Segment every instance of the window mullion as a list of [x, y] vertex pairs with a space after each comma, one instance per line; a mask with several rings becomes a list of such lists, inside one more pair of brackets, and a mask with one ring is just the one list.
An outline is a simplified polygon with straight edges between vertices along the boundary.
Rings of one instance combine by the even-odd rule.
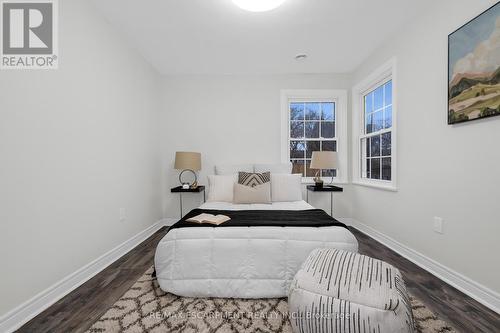
[[361, 139], [373, 137], [379, 135], [380, 135], [391, 132], [392, 131], [392, 127], [390, 128], [385, 129], [375, 132], [374, 132], [367, 134], [362, 134], [358, 137]]

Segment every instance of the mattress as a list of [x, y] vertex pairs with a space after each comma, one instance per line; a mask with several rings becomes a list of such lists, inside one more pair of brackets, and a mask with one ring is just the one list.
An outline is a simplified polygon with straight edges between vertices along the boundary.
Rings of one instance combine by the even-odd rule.
[[[319, 227], [289, 227], [253, 226], [251, 227], [227, 227], [221, 228], [201, 227], [179, 228], [170, 230], [159, 243], [155, 255], [155, 264], [157, 279], [162, 290], [181, 296], [192, 297], [260, 298], [285, 297], [294, 276], [311, 251], [317, 248], [335, 248], [343, 250], [357, 252], [358, 244], [352, 233], [346, 228], [337, 226]], [[314, 208], [302, 200], [295, 202], [278, 202], [267, 205], [254, 204], [246, 205], [217, 202], [206, 203], [199, 208], [206, 209], [229, 210], [304, 210]]]

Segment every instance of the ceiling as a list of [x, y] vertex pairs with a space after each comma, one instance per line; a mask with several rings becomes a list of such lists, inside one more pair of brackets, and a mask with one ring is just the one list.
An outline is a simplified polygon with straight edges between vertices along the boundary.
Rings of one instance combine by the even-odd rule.
[[[93, 0], [94, 4], [103, 14], [157, 70], [166, 75], [179, 74], [267, 74], [310, 73], [342, 73], [351, 72], [364, 60], [388, 37], [408, 21], [426, 10], [435, 0], [288, 0], [280, 7], [270, 12], [258, 13], [247, 12], [235, 6], [231, 0]], [[301, 53], [308, 54], [307, 59], [299, 62], [293, 58]]]

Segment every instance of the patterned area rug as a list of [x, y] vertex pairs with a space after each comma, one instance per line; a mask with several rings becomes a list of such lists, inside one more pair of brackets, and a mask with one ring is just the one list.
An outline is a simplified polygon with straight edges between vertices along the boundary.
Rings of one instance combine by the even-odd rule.
[[[150, 268], [98, 321], [93, 324], [87, 333], [114, 332], [139, 333], [146, 332], [191, 332], [195, 333], [212, 332], [266, 332], [287, 333], [292, 331], [287, 317], [288, 311], [286, 299], [261, 299], [255, 300], [233, 299], [202, 299], [181, 297], [166, 293], [160, 289], [156, 279], [152, 277], [153, 268]], [[412, 307], [417, 326], [417, 331], [423, 333], [433, 333], [458, 332], [445, 322], [441, 320], [416, 298], [412, 297]]]

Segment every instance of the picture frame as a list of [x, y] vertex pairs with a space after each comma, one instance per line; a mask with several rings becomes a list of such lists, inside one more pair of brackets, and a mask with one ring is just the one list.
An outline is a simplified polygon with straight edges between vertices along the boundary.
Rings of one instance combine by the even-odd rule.
[[448, 124], [451, 125], [500, 115], [500, 2], [492, 6], [463, 25], [448, 35]]

